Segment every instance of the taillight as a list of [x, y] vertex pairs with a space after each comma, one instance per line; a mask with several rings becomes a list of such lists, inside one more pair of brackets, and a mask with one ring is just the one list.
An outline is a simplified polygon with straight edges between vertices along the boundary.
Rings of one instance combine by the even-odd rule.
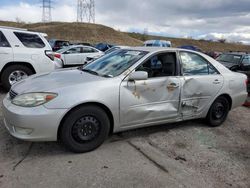
[[61, 54], [57, 53], [54, 53], [54, 57], [61, 59], [59, 58], [61, 58]]
[[54, 60], [54, 52], [50, 51], [47, 51], [46, 49], [45, 54], [45, 55], [51, 59], [53, 62]]
[[247, 78], [245, 81], [246, 87], [248, 84], [249, 80]]

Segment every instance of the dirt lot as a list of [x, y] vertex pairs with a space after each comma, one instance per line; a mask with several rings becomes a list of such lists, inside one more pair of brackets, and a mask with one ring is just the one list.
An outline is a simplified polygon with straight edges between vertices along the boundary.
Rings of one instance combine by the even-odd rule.
[[[74, 154], [67, 151], [58, 143], [31, 143], [18, 140], [12, 137], [8, 134], [3, 126], [3, 120], [1, 110], [0, 113], [0, 187], [6, 188], [13, 187], [123, 187], [220, 187], [250, 187], [250, 108], [240, 107], [231, 112], [226, 122], [220, 128], [210, 128], [206, 126], [200, 121], [191, 121], [178, 124], [172, 124], [131, 131], [111, 136], [101, 147], [92, 152], [84, 154]], [[0, 87], [0, 98], [1, 102], [4, 95]]]

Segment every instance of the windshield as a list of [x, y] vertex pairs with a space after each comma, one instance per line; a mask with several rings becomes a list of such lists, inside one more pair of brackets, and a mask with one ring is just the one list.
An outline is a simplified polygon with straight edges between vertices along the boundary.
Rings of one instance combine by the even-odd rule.
[[241, 55], [227, 54], [224, 54], [220, 55], [217, 59], [218, 61], [230, 63], [239, 63], [241, 58]]
[[83, 67], [82, 71], [87, 71], [90, 73], [94, 73], [97, 75], [108, 77], [114, 77], [119, 75], [125, 71], [136, 62], [147, 54], [148, 53], [144, 51], [132, 50], [118, 50], [106, 55], [95, 61]]

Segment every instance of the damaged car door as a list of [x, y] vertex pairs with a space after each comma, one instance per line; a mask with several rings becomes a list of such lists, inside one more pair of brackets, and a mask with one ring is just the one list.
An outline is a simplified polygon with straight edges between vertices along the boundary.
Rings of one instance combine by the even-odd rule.
[[180, 57], [182, 68], [183, 79], [182, 80], [181, 108], [182, 115], [184, 120], [189, 119], [202, 113], [204, 109], [213, 99], [222, 87], [223, 85], [223, 78], [221, 74], [215, 69], [210, 62], [200, 55], [196, 53], [190, 52], [184, 51], [186, 52], [180, 52]]
[[156, 54], [146, 60], [137, 67], [134, 71], [139, 71], [146, 72], [148, 76], [145, 80], [137, 79], [130, 79], [131, 74], [122, 81], [120, 88], [120, 117], [121, 123], [123, 127], [128, 127], [130, 126], [137, 127], [151, 122], [158, 123], [177, 118], [179, 114], [180, 78], [177, 74], [177, 59], [176, 52], [166, 52], [162, 53]]

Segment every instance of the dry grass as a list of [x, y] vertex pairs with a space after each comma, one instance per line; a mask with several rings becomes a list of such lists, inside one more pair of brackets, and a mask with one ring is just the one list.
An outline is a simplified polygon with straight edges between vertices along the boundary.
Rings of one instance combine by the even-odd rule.
[[237, 51], [250, 52], [250, 46], [248, 45], [239, 44], [235, 43], [227, 43], [213, 42], [201, 40], [188, 39], [180, 38], [158, 37], [160, 36], [145, 36], [141, 34], [135, 33], [126, 33], [130, 36], [134, 38], [147, 40], [156, 39], [166, 40], [171, 41], [172, 45], [175, 47], [181, 46], [184, 45], [192, 45], [196, 46], [200, 48], [204, 51], [217, 51], [221, 52], [230, 51]]
[[33, 31], [37, 31], [47, 33], [50, 38], [64, 39], [77, 42], [87, 42], [91, 43], [106, 42], [114, 44], [123, 45], [128, 45], [133, 46], [142, 45], [142, 39], [157, 39], [170, 40], [174, 47], [185, 45], [193, 45], [197, 46], [205, 51], [245, 51], [250, 52], [250, 46], [248, 45], [224, 43], [204, 41], [195, 40], [191, 39], [173, 38], [153, 36], [146, 36], [146, 37], [141, 34], [120, 32], [106, 26], [97, 24], [81, 23], [74, 23], [63, 22], [41, 23], [28, 24], [22, 23], [10, 22], [0, 21], [0, 25], [5, 26], [17, 27], [26, 28]]

